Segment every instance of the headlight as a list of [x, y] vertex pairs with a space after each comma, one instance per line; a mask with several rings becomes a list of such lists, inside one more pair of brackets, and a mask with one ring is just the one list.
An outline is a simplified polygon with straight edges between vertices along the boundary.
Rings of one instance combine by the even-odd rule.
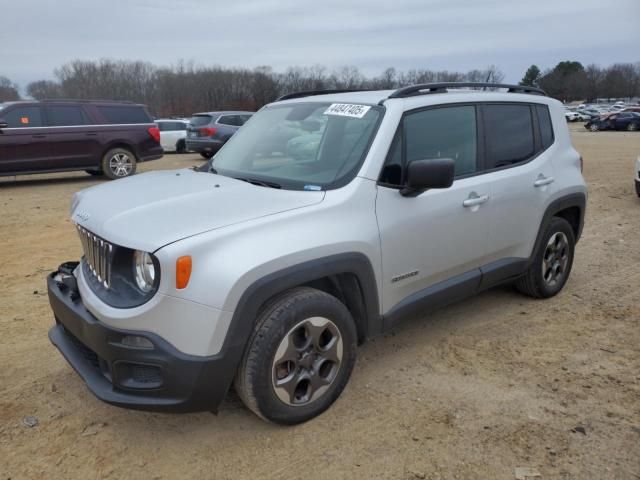
[[134, 274], [136, 283], [142, 292], [147, 293], [153, 288], [156, 274], [152, 256], [146, 252], [136, 250], [134, 254]]

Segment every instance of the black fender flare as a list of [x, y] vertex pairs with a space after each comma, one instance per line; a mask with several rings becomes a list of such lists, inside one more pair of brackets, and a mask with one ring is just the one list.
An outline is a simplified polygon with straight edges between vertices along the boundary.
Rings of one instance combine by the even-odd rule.
[[[382, 329], [382, 318], [380, 314], [377, 283], [371, 262], [364, 254], [357, 252], [348, 252], [315, 259], [291, 266], [262, 277], [249, 286], [242, 294], [234, 311], [221, 351], [224, 355], [228, 366], [235, 373], [254, 328], [260, 307], [273, 296], [292, 288], [329, 276], [348, 273], [355, 275], [358, 281], [364, 305], [367, 336], [379, 334]], [[233, 376], [228, 381], [230, 387]]]
[[542, 237], [547, 226], [553, 217], [559, 212], [568, 208], [574, 207], [578, 207], [580, 213], [579, 214], [578, 225], [576, 237], [576, 243], [577, 243], [581, 235], [583, 229], [587, 198], [585, 193], [581, 192], [577, 192], [559, 198], [550, 203], [544, 213], [538, 232], [532, 253], [529, 260], [529, 263], [533, 261], [535, 254], [538, 250], [542, 241]]

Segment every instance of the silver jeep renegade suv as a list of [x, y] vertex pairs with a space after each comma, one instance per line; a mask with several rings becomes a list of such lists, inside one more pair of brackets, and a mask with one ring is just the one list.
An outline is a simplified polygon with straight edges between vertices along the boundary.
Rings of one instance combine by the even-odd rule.
[[57, 321], [48, 336], [99, 399], [124, 407], [171, 411], [216, 410], [232, 384], [248, 408], [263, 418], [283, 424], [301, 423], [325, 411], [342, 392], [352, 371], [358, 344], [391, 328], [407, 317], [424, 317], [432, 310], [500, 284], [513, 283], [524, 294], [542, 299], [558, 294], [568, 279], [583, 223], [587, 193], [579, 154], [572, 147], [561, 104], [533, 88], [503, 85], [463, 84], [425, 84], [392, 91], [308, 92], [288, 95], [260, 110], [204, 168], [148, 173], [83, 190], [73, 198], [71, 214], [85, 253], [79, 262], [64, 263], [48, 277], [49, 299]]

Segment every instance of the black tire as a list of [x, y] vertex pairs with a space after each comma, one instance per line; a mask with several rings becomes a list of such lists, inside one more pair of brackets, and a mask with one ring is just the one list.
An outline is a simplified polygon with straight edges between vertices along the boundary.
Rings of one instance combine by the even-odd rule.
[[186, 145], [184, 140], [179, 140], [176, 145], [176, 153], [181, 154], [186, 153]]
[[137, 161], [135, 155], [130, 151], [124, 148], [115, 148], [108, 151], [104, 156], [102, 162], [102, 170], [109, 179], [113, 179], [124, 178], [135, 174], [137, 165]]
[[85, 170], [85, 172], [93, 176], [103, 176], [104, 174], [105, 173], [101, 170]]
[[[356, 360], [357, 334], [353, 318], [345, 306], [333, 296], [313, 288], [299, 287], [277, 296], [264, 306], [258, 318], [234, 381], [236, 391], [247, 407], [259, 416], [275, 423], [291, 425], [304, 422], [324, 412], [340, 395], [348, 381]], [[323, 358], [321, 345], [328, 330], [327, 352], [342, 348], [338, 363]], [[281, 381], [285, 387], [276, 388], [279, 373], [285, 374]], [[296, 358], [291, 361], [283, 360], [289, 352]], [[311, 325], [311, 321], [318, 322], [329, 321], [323, 326]], [[283, 352], [279, 364], [276, 356], [277, 352]], [[293, 392], [286, 392], [286, 384]], [[280, 349], [285, 345], [286, 353]], [[319, 382], [323, 383], [314, 391]]]
[[[548, 298], [557, 294], [564, 286], [571, 272], [575, 249], [575, 236], [572, 227], [565, 219], [558, 217], [552, 217], [542, 236], [542, 240], [536, 252], [532, 263], [526, 273], [516, 281], [516, 288], [523, 294], [536, 298]], [[555, 236], [554, 245], [556, 240], [566, 241], [566, 247], [551, 246], [551, 241]], [[566, 253], [566, 264], [562, 252], [555, 253], [553, 249], [562, 250]], [[555, 265], [557, 265], [557, 273]]]
[[212, 158], [214, 155], [214, 153], [210, 152], [201, 152], [200, 154], [203, 158], [207, 159], [207, 160]]
[[627, 131], [636, 131], [639, 129], [639, 125], [636, 123], [632, 122], [627, 125]]

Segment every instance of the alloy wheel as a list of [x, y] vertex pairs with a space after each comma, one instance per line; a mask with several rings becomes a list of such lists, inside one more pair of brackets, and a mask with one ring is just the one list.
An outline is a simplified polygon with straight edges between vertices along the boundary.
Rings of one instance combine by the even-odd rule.
[[334, 381], [340, 368], [343, 355], [343, 341], [339, 330], [331, 320], [321, 317], [313, 317], [304, 320], [295, 325], [282, 339], [276, 351], [272, 364], [272, 384], [277, 397], [284, 403], [291, 406], [299, 406], [306, 405], [323, 395]]
[[553, 287], [563, 280], [566, 273], [569, 260], [569, 243], [566, 235], [562, 232], [556, 232], [549, 240], [545, 249], [542, 264], [542, 276], [544, 281], [549, 287]]
[[113, 174], [118, 177], [124, 177], [128, 176], [131, 172], [133, 167], [133, 163], [131, 159], [127, 154], [123, 153], [115, 153], [111, 158], [109, 162], [109, 166]]

